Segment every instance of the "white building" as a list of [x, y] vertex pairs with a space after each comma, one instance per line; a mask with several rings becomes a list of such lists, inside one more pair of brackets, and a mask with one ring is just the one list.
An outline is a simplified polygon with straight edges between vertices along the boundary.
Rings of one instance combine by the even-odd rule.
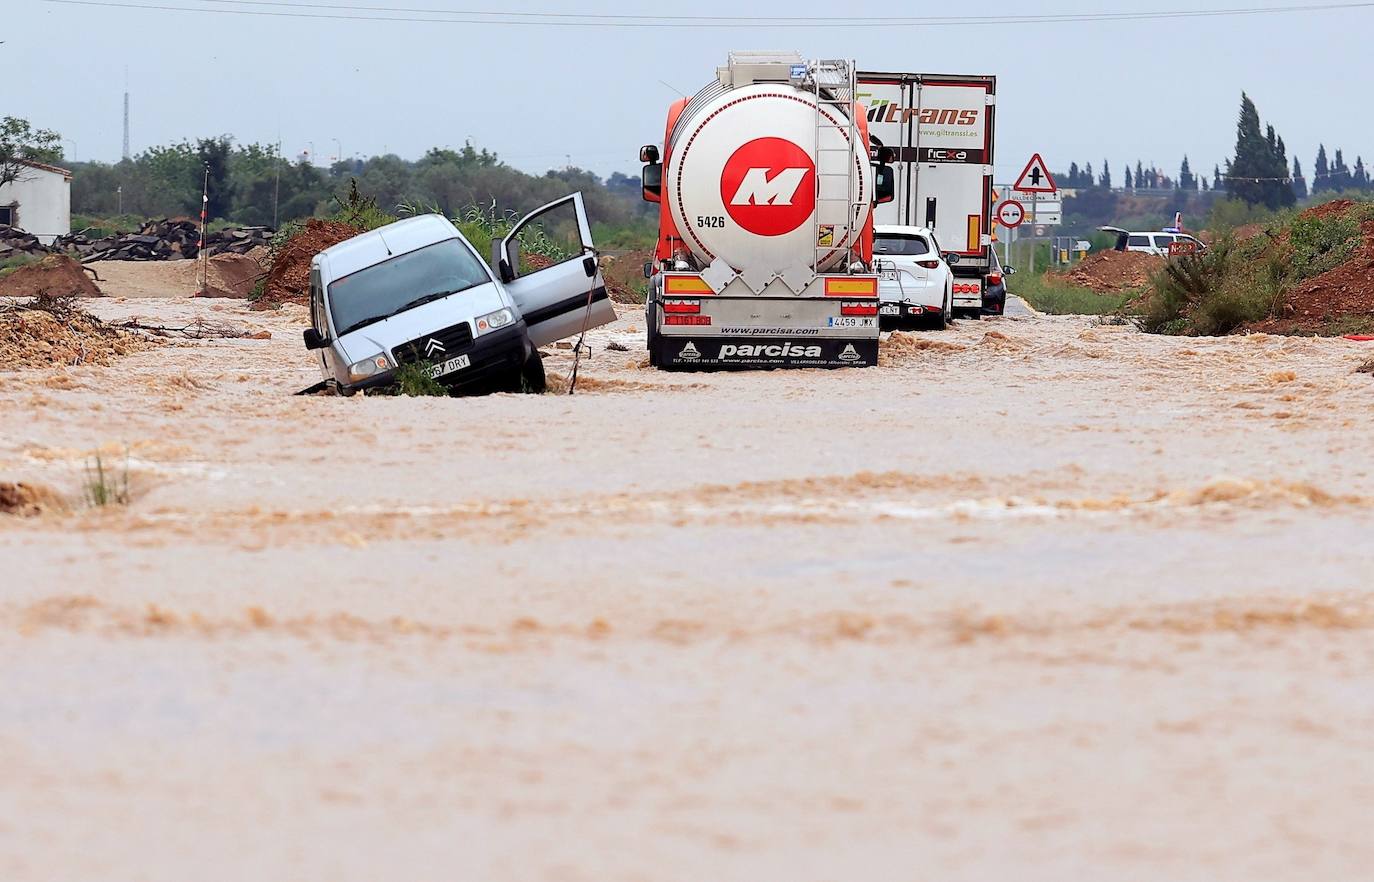
[[71, 189], [72, 173], [65, 169], [40, 163], [26, 161], [18, 179], [11, 183], [0, 186], [0, 223], [16, 227], [38, 237], [43, 244], [51, 244], [56, 237], [71, 233]]

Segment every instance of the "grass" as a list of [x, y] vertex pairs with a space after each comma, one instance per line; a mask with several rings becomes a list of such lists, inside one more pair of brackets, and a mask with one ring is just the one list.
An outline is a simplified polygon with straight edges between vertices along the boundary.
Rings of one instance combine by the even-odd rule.
[[14, 270], [37, 261], [39, 257], [32, 255], [28, 255], [18, 254], [0, 261], [0, 278], [6, 275]]
[[84, 494], [87, 501], [92, 507], [106, 507], [114, 505], [124, 506], [130, 503], [129, 478], [127, 455], [123, 472], [117, 475], [106, 469], [101, 455], [96, 453], [93, 467], [89, 461], [86, 467], [86, 478], [84, 486]]
[[1033, 276], [1028, 273], [1014, 275], [1008, 281], [1009, 294], [1021, 297], [1039, 312], [1055, 315], [1107, 315], [1121, 312], [1128, 303], [1141, 293], [1136, 290], [1104, 294], [1070, 284], [1061, 277], [1048, 273]]

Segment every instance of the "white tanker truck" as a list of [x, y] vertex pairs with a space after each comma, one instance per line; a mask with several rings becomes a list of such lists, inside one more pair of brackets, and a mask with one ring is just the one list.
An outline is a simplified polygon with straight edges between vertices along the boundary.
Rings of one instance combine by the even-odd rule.
[[876, 364], [878, 351], [878, 280], [872, 264], [873, 205], [893, 199], [893, 172], [887, 164], [871, 162], [865, 111], [855, 102], [855, 66], [843, 61], [807, 62], [793, 53], [732, 53], [712, 84], [669, 108], [664, 144], [642, 148], [644, 199], [660, 204], [659, 236], [654, 262], [645, 267], [651, 283], [647, 307], [648, 348], [652, 365], [668, 370], [863, 366]]

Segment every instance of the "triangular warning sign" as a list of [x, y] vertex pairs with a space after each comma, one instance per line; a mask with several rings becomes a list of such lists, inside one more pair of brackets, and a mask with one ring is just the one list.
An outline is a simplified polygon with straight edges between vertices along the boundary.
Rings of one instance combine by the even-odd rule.
[[1013, 186], [1014, 190], [1021, 192], [1043, 192], [1048, 193], [1057, 192], [1058, 188], [1043, 159], [1037, 152], [1032, 157], [1022, 173]]

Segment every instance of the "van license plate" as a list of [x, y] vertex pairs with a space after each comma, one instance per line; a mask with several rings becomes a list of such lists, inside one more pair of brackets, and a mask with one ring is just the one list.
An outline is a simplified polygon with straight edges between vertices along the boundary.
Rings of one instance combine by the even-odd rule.
[[425, 374], [432, 379], [466, 368], [470, 365], [470, 356], [464, 355], [449, 359], [436, 365], [430, 367], [425, 370]]
[[829, 317], [828, 326], [832, 328], [870, 328], [875, 327], [876, 319], [868, 317], [842, 316], [838, 317]]

